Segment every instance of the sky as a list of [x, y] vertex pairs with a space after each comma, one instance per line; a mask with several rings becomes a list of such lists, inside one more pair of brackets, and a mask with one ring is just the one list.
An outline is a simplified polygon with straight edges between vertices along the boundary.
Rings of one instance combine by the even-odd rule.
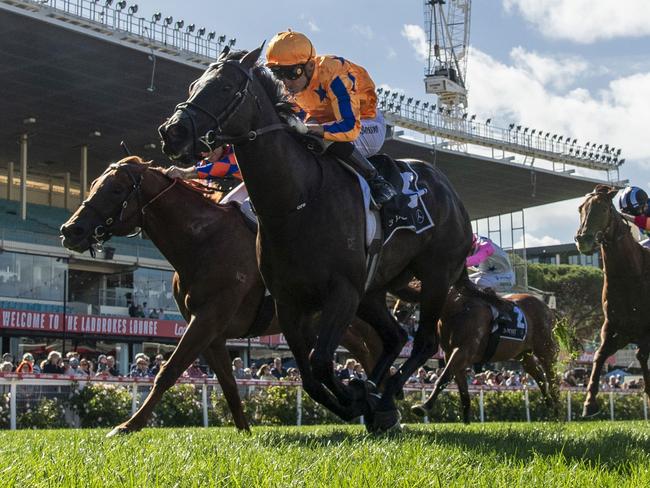
[[[607, 0], [473, 0], [467, 82], [469, 90], [469, 112], [477, 115], [477, 120], [493, 119], [493, 125], [505, 127], [512, 122], [574, 137], [581, 141], [591, 141], [622, 148], [626, 163], [621, 167], [620, 178], [650, 190], [650, 115], [650, 11], [645, 0], [626, 0], [622, 2]], [[236, 48], [251, 49], [270, 39], [277, 32], [291, 28], [309, 35], [318, 53], [341, 55], [365, 67], [378, 85], [404, 91], [409, 96], [435, 103], [435, 95], [425, 95], [423, 80], [426, 58], [423, 0], [382, 1], [378, 0], [331, 0], [326, 3], [307, 0], [243, 0], [225, 2], [220, 0], [138, 0], [138, 15], [148, 18], [156, 11], [185, 21], [237, 40]], [[525, 210], [527, 247], [570, 242], [578, 226], [578, 199]]]

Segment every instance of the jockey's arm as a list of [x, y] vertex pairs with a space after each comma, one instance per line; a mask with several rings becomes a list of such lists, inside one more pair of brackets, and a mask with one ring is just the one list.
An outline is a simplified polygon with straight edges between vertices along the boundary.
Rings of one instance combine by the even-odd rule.
[[635, 216], [633, 221], [640, 229], [648, 231], [650, 230], [650, 218], [648, 218], [648, 216], [642, 214], [642, 215]]
[[333, 110], [336, 120], [332, 122], [320, 124], [315, 130], [318, 134], [322, 129], [322, 136], [327, 140], [339, 142], [352, 142], [356, 140], [360, 134], [361, 130], [360, 101], [359, 97], [353, 90], [353, 82], [346, 76], [341, 77], [337, 76], [332, 81], [327, 90], [327, 94], [331, 101]]
[[477, 251], [466, 259], [466, 267], [473, 267], [477, 266], [484, 261], [489, 257], [495, 252], [494, 246], [490, 240], [484, 240], [479, 243], [479, 247]]

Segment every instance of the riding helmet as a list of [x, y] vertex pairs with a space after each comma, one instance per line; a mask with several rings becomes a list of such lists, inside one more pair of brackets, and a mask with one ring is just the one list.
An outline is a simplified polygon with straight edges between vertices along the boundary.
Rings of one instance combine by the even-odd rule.
[[648, 202], [648, 194], [642, 189], [637, 187], [631, 186], [625, 188], [619, 197], [618, 204], [619, 208], [622, 212], [634, 215], [638, 215], [642, 212], [643, 206]]
[[311, 42], [304, 34], [288, 30], [276, 34], [270, 41], [266, 54], [267, 62], [267, 66], [291, 66], [305, 64], [315, 56], [315, 51]]

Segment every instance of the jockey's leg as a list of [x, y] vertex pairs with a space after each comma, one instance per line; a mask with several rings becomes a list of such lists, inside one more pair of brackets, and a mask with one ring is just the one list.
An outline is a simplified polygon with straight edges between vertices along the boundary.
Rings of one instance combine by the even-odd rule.
[[242, 182], [221, 199], [220, 203], [224, 204], [230, 202], [235, 201], [233, 202], [243, 203], [246, 198], [248, 198], [248, 193], [244, 183]]
[[373, 119], [361, 119], [361, 133], [352, 144], [339, 142], [332, 143], [328, 147], [328, 151], [345, 161], [368, 182], [374, 199], [377, 204], [381, 205], [396, 196], [397, 192], [390, 183], [385, 180], [367, 158], [377, 153], [380, 149], [385, 139], [386, 128], [384, 118], [380, 111], [377, 111], [377, 116]]

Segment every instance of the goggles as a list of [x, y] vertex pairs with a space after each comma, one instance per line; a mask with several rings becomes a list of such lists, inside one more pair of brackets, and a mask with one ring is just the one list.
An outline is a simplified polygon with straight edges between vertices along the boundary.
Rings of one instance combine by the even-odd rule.
[[286, 66], [277, 66], [270, 68], [275, 77], [279, 79], [291, 80], [295, 80], [301, 77], [305, 72], [304, 65], [300, 65]]

